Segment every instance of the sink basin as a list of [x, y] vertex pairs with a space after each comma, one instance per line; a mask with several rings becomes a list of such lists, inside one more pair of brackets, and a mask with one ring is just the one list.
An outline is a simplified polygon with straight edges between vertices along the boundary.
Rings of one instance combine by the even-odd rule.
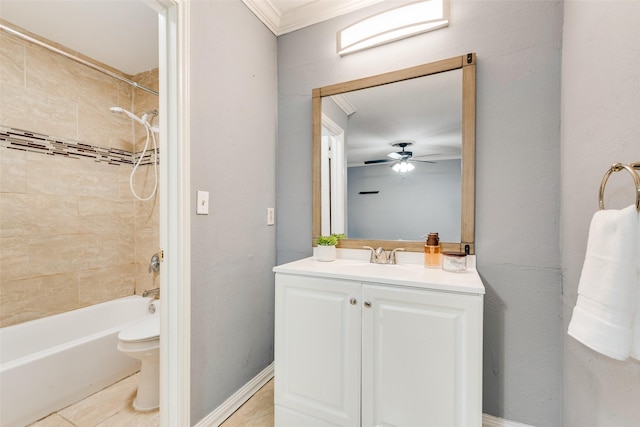
[[422, 265], [402, 264], [377, 264], [364, 261], [347, 261], [345, 262], [336, 262], [331, 269], [336, 272], [345, 275], [378, 278], [396, 278], [400, 279], [407, 276], [414, 278], [417, 275], [422, 275], [425, 269]]

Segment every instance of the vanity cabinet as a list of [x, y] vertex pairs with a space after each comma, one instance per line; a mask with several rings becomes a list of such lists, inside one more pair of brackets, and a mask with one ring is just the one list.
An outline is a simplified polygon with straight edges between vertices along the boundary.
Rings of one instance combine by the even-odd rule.
[[466, 293], [329, 277], [281, 273], [276, 273], [275, 327], [275, 427], [328, 426], [481, 427], [482, 359], [482, 293]]

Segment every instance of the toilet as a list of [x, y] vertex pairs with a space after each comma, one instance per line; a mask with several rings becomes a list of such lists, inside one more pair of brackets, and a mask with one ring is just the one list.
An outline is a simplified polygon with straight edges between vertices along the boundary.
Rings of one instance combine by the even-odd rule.
[[140, 320], [121, 330], [118, 335], [118, 350], [131, 357], [141, 361], [141, 367], [137, 395], [133, 403], [133, 408], [137, 411], [147, 411], [155, 409], [159, 407], [159, 357], [160, 335], [160, 317], [158, 311], [156, 313], [145, 317]]

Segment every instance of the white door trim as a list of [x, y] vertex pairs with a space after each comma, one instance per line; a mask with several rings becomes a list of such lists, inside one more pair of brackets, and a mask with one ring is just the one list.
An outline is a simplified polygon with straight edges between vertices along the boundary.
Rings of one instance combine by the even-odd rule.
[[159, 13], [159, 53], [160, 65], [159, 102], [161, 134], [160, 151], [163, 155], [160, 165], [160, 243], [164, 256], [160, 278], [161, 298], [160, 385], [160, 426], [191, 426], [190, 413], [190, 225], [189, 198], [190, 194], [189, 169], [190, 162], [189, 93], [189, 0], [144, 0]]

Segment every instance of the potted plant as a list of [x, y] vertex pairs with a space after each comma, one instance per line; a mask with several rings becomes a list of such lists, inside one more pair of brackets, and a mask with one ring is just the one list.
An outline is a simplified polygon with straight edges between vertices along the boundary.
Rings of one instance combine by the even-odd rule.
[[344, 238], [344, 234], [333, 234], [326, 236], [320, 236], [317, 238], [316, 257], [319, 261], [327, 262], [335, 260], [336, 256], [336, 245], [338, 242], [339, 238]]

